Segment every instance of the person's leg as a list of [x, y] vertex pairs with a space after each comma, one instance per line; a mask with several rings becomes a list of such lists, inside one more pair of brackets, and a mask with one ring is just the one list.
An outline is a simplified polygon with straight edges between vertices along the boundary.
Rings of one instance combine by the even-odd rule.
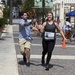
[[30, 50], [31, 42], [30, 41], [26, 41], [24, 48], [25, 47], [26, 61], [27, 65], [30, 65]]
[[69, 38], [70, 42], [72, 42], [71, 33], [70, 31], [69, 33]]
[[70, 42], [72, 42], [72, 38], [71, 37], [69, 38]]
[[54, 48], [55, 44], [55, 40], [53, 40], [49, 42], [48, 45], [48, 52], [46, 62], [46, 68], [48, 71], [49, 67], [49, 63], [52, 55], [52, 52]]
[[25, 48], [26, 58], [27, 61], [25, 62], [28, 63], [30, 62], [30, 49], [29, 48]]
[[19, 43], [20, 49], [22, 51], [20, 51], [23, 56], [23, 61], [26, 62], [26, 56], [24, 46], [26, 41], [23, 39], [19, 39]]
[[49, 64], [49, 62], [51, 58], [52, 52], [54, 48], [55, 44], [55, 40], [53, 40], [49, 42], [48, 47], [48, 53], [47, 57], [46, 64]]
[[44, 64], [45, 64], [45, 56], [47, 52], [48, 48], [47, 41], [46, 42], [43, 38], [42, 40], [42, 45], [43, 49], [42, 54], [42, 58], [41, 63]]

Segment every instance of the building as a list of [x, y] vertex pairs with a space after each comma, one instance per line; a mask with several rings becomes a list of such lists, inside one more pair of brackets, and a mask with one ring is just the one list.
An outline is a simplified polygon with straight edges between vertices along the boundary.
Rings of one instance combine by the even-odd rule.
[[[75, 0], [53, 0], [53, 11], [55, 19], [57, 19], [57, 17], [58, 15], [62, 23], [60, 24], [63, 25], [64, 25], [64, 21], [66, 20], [64, 20], [66, 16], [65, 15], [66, 13], [71, 11], [75, 9]], [[74, 25], [75, 22], [75, 18], [73, 17], [71, 17], [72, 24]]]
[[3, 10], [4, 6], [1, 0], [0, 1], [0, 18], [4, 17], [3, 16]]

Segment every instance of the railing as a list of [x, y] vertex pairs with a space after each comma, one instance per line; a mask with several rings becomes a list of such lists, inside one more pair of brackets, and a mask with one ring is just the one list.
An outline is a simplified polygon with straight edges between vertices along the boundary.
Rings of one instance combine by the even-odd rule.
[[62, 2], [60, 1], [64, 1], [64, 4], [75, 4], [75, 0], [54, 0], [53, 3], [54, 4], [60, 3], [59, 4]]

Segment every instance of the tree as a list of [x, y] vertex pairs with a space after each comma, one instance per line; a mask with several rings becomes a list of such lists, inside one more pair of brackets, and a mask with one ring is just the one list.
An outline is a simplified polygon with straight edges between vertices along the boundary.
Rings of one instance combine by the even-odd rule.
[[6, 5], [5, 8], [3, 10], [3, 17], [8, 18], [9, 18], [9, 9]]
[[34, 0], [25, 0], [23, 7], [23, 11], [27, 12], [31, 12], [32, 10], [33, 5], [34, 7]]
[[30, 19], [31, 18], [36, 15], [34, 13], [32, 6], [33, 8], [34, 5], [34, 0], [25, 0], [23, 6], [22, 10], [23, 12], [27, 12], [27, 13]]
[[[13, 0], [12, 3], [13, 6], [18, 5], [22, 5], [22, 0]], [[4, 5], [8, 4], [6, 5], [9, 6], [10, 4], [10, 0], [7, 0], [7, 4], [6, 1], [4, 0], [1, 1], [5, 4]]]
[[16, 0], [16, 2], [18, 5], [22, 5], [22, 0]]

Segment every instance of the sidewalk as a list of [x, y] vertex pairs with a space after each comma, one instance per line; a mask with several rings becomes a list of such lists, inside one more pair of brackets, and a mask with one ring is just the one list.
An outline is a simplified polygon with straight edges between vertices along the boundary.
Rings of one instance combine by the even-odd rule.
[[8, 25], [5, 30], [6, 31], [2, 34], [2, 38], [0, 38], [0, 75], [19, 75], [18, 72], [18, 68], [17, 61], [15, 48], [13, 39], [12, 30], [12, 26], [10, 25]]

